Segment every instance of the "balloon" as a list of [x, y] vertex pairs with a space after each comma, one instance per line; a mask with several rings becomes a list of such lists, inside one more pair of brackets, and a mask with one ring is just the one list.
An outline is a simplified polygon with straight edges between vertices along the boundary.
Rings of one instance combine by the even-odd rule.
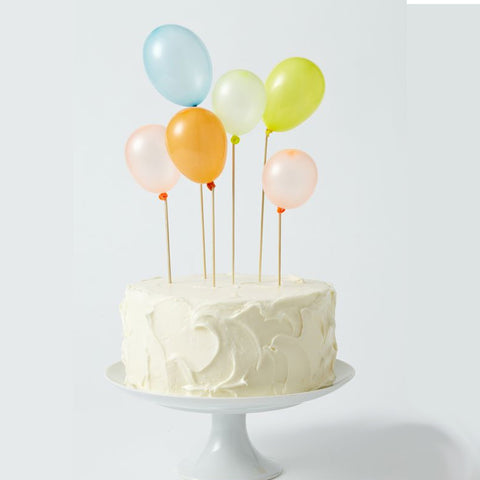
[[153, 193], [164, 193], [172, 189], [176, 184], [180, 177], [180, 173], [171, 160], [168, 154], [165, 141], [166, 128], [160, 125], [146, 125], [134, 131], [128, 140], [125, 149], [126, 162], [130, 172], [138, 184], [146, 190]]
[[143, 58], [146, 71], [151, 82], [159, 93], [174, 103], [185, 106], [195, 106], [201, 103], [207, 96], [212, 80], [212, 66], [209, 54], [203, 42], [195, 33], [184, 27], [177, 25], [163, 25], [152, 31], [145, 41], [143, 52]]
[[312, 158], [304, 152], [296, 149], [288, 149], [277, 152], [269, 159], [264, 168], [262, 178], [263, 188], [266, 196], [275, 206], [287, 209], [295, 208], [305, 203], [311, 196], [317, 183], [317, 168]]
[[324, 95], [325, 85], [324, 77], [319, 67], [308, 59], [297, 57], [291, 57], [278, 64], [269, 75], [265, 84], [267, 96], [266, 108], [263, 117], [267, 130], [280, 132], [290, 130], [305, 121], [318, 107]]
[[170, 121], [167, 127], [166, 134], [167, 146], [170, 157], [182, 174], [191, 180], [198, 183], [210, 183], [219, 176], [223, 169], [225, 164], [227, 148], [227, 141], [225, 129], [219, 118], [211, 111], [198, 107], [184, 109], [177, 113]]
[[248, 132], [254, 128], [262, 117], [266, 103], [266, 93], [262, 80], [253, 73], [248, 70], [231, 70], [219, 78], [213, 89], [212, 96], [213, 110], [222, 121], [225, 127], [226, 131], [233, 135], [239, 136]]

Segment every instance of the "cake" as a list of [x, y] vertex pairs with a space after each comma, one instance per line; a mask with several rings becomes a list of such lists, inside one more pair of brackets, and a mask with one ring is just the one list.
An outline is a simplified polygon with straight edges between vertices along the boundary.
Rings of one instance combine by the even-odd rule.
[[230, 397], [280, 395], [308, 391], [331, 385], [335, 379], [334, 370], [337, 348], [335, 337], [335, 311], [336, 293], [331, 284], [284, 275], [282, 286], [278, 286], [275, 279], [267, 277], [260, 283], [254, 276], [237, 275], [234, 285], [229, 275], [217, 275], [216, 288], [212, 287], [211, 282], [197, 276], [178, 278], [172, 284], [162, 278], [155, 278], [128, 285], [120, 308], [123, 326], [122, 358], [125, 368], [125, 382], [128, 387], [169, 395], [191, 395], [215, 397]]

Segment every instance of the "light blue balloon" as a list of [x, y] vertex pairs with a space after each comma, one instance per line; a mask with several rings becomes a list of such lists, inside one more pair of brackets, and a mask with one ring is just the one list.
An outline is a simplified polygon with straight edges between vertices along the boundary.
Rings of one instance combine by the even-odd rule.
[[160, 94], [171, 101], [177, 104], [190, 107], [199, 105], [206, 97], [212, 83], [212, 66], [209, 54], [203, 42], [197, 35], [187, 28], [177, 25], [163, 25], [152, 31], [145, 41], [143, 52], [143, 58], [146, 71], [151, 82]]

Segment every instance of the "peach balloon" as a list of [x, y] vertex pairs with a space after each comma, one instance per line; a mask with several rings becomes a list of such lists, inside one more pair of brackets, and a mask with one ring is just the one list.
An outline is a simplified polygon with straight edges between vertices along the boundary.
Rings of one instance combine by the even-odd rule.
[[298, 207], [305, 203], [313, 194], [317, 181], [318, 175], [315, 163], [311, 157], [303, 151], [295, 149], [288, 149], [277, 152], [269, 159], [264, 168], [262, 178], [263, 189], [268, 199], [276, 206], [285, 209], [289, 209]]
[[166, 138], [168, 151], [172, 160], [183, 175], [196, 183], [210, 183], [220, 175], [225, 165], [227, 149], [227, 139], [225, 129], [219, 118], [209, 110], [197, 107], [191, 107], [180, 111], [170, 121], [166, 130]]
[[141, 127], [132, 133], [126, 144], [125, 151], [126, 161], [130, 172], [137, 183], [147, 191], [158, 194], [167, 192], [175, 186], [180, 177], [180, 173], [170, 158], [167, 151], [165, 138], [166, 132], [165, 126], [157, 125], [147, 125]]

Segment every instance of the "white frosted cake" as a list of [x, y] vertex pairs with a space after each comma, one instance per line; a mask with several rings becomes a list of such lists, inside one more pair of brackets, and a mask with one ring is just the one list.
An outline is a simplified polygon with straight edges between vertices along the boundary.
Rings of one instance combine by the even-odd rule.
[[285, 277], [280, 288], [273, 279], [267, 278], [259, 284], [253, 276], [236, 275], [236, 284], [232, 285], [230, 276], [218, 275], [216, 288], [212, 287], [211, 282], [197, 277], [179, 278], [170, 284], [163, 278], [154, 278], [128, 286], [121, 308], [124, 337], [122, 347], [122, 357], [126, 374], [126, 385], [139, 389], [173, 395], [230, 396], [248, 396], [286, 394], [307, 391], [330, 385], [334, 380], [334, 366], [337, 350], [334, 318], [336, 294], [332, 286], [324, 282]]

